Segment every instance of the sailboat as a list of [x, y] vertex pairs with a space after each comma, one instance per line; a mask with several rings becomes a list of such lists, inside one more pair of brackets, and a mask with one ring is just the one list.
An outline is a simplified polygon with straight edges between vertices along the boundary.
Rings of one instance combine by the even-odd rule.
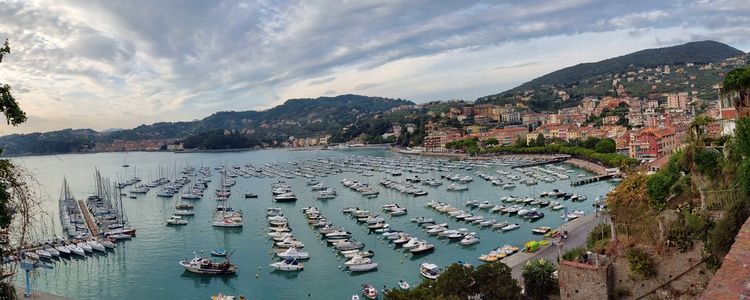
[[216, 210], [214, 216], [214, 220], [211, 224], [215, 227], [233, 227], [235, 228], [243, 226], [242, 219], [242, 210], [235, 210], [229, 206], [229, 192], [228, 187], [225, 191], [226, 181], [226, 172], [222, 175], [221, 185], [222, 189], [217, 192], [216, 205]]
[[71, 194], [66, 178], [64, 178], [59, 201], [59, 206], [60, 218], [64, 233], [65, 233], [70, 237], [83, 237], [89, 234], [88, 227], [84, 224], [81, 212], [78, 203]]
[[117, 222], [120, 226], [119, 228], [113, 229], [105, 232], [104, 235], [112, 238], [116, 240], [122, 240], [129, 239], [135, 236], [136, 230], [135, 228], [130, 226], [127, 219], [122, 202], [122, 196], [120, 192], [121, 188], [117, 187], [117, 201], [118, 209]]

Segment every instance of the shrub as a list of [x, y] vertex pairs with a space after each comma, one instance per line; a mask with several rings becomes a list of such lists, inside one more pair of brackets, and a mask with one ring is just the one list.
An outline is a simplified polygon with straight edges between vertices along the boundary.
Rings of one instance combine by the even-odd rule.
[[656, 275], [656, 268], [655, 264], [646, 252], [639, 248], [633, 248], [627, 251], [627, 256], [630, 272], [633, 277], [644, 279], [650, 278]]
[[750, 214], [750, 208], [747, 203], [746, 198], [743, 197], [729, 205], [725, 211], [725, 215], [721, 219], [717, 221], [715, 225], [708, 233], [706, 246], [710, 254], [716, 258], [722, 260], [731, 247], [740, 228], [744, 223]]
[[571, 249], [570, 250], [563, 254], [563, 255], [562, 259], [568, 261], [577, 261], [581, 256], [587, 252], [587, 250], [583, 247], [579, 247]]
[[589, 234], [587, 238], [586, 244], [589, 249], [594, 249], [597, 244], [601, 241], [606, 241], [608, 242], [611, 235], [611, 228], [609, 224], [605, 223], [601, 223], [594, 227]]

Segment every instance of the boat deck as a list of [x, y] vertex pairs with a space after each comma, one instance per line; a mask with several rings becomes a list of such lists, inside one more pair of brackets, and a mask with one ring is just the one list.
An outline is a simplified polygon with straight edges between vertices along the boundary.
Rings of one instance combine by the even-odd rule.
[[92, 235], [92, 236], [97, 237], [99, 236], [99, 232], [98, 228], [93, 220], [93, 219], [83, 200], [78, 200], [79, 207], [82, 213], [88, 227]]

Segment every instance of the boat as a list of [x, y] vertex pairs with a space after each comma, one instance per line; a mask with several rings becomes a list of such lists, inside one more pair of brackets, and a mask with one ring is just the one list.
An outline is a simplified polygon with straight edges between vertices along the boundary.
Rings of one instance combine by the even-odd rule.
[[410, 288], [409, 283], [403, 280], [399, 280], [399, 282], [398, 284], [400, 289], [404, 290], [408, 290]]
[[462, 245], [467, 246], [472, 245], [479, 242], [479, 238], [477, 237], [472, 233], [465, 236], [464, 237], [460, 242]]
[[364, 257], [359, 255], [356, 255], [344, 263], [345, 267], [346, 265], [350, 271], [357, 272], [363, 272], [372, 270], [377, 268], [378, 264], [374, 262], [369, 258]]
[[89, 240], [91, 241], [87, 241], [87, 243], [93, 250], [101, 252], [105, 252], [106, 250], [105, 246], [98, 242], [94, 240]]
[[[362, 293], [366, 298], [371, 299], [376, 299], [378, 295], [378, 291], [373, 286], [369, 284], [365, 284], [362, 289]], [[353, 295], [352, 299], [355, 299], [354, 297]], [[360, 299], [357, 297], [356, 299], [358, 299]]]
[[82, 249], [86, 252], [92, 253], [93, 252], [93, 248], [91, 246], [84, 242], [80, 242], [76, 244], [78, 247]]
[[541, 226], [532, 229], [532, 233], [537, 234], [544, 234], [548, 233], [551, 229], [551, 227], [545, 226]]
[[278, 256], [285, 259], [293, 258], [298, 260], [307, 259], [310, 257], [308, 252], [299, 251], [296, 247], [291, 247], [286, 250], [286, 251], [279, 253], [277, 253], [277, 257]]
[[43, 249], [46, 251], [53, 257], [60, 257], [60, 252], [56, 249], [52, 247], [48, 246], [47, 246]]
[[180, 265], [184, 267], [186, 271], [199, 274], [214, 275], [221, 275], [232, 274], [236, 273], [237, 267], [236, 265], [227, 260], [223, 262], [215, 262], [207, 258], [199, 257], [196, 253], [195, 256], [191, 261], [184, 260], [179, 262]]
[[67, 247], [63, 245], [59, 245], [55, 247], [55, 251], [56, 250], [62, 255], [69, 256], [71, 253], [70, 249]]
[[226, 249], [222, 248], [218, 248], [211, 250], [211, 252], [210, 252], [212, 256], [216, 256], [223, 257], [227, 255], [227, 253]]
[[419, 271], [422, 276], [428, 279], [435, 280], [440, 275], [440, 271], [437, 265], [430, 263], [421, 263], [419, 266]]
[[85, 251], [80, 247], [74, 244], [69, 244], [71, 245], [67, 245], [67, 247], [70, 251], [72, 253], [81, 256], [85, 256]]
[[292, 258], [288, 258], [282, 261], [273, 263], [269, 265], [271, 267], [277, 270], [284, 271], [299, 271], [304, 269], [304, 265], [299, 263], [296, 259]]
[[48, 259], [52, 259], [53, 255], [49, 252], [43, 249], [37, 249], [37, 250], [33, 252], [39, 257], [37, 258]]
[[409, 249], [410, 252], [415, 254], [420, 253], [422, 253], [432, 251], [434, 250], [434, 245], [430, 244], [425, 241], [421, 241], [417, 246], [411, 249]]
[[520, 228], [520, 225], [515, 223], [514, 224], [510, 224], [502, 228], [503, 231], [509, 231], [514, 230]]
[[187, 225], [188, 223], [188, 221], [183, 219], [179, 216], [175, 215], [173, 215], [166, 221], [167, 225]]
[[258, 195], [253, 193], [245, 193], [245, 198], [258, 198]]
[[296, 195], [290, 192], [286, 192], [288, 193], [284, 193], [276, 195], [273, 197], [275, 201], [280, 202], [284, 202], [295, 201], [297, 200]]

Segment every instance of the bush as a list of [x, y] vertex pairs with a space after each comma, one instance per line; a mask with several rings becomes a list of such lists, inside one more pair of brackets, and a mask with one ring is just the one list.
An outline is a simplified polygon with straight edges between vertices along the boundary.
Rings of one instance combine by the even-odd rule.
[[616, 152], [616, 145], [614, 140], [610, 139], [603, 139], [597, 143], [594, 148], [596, 152], [601, 153], [612, 153]]
[[587, 238], [586, 244], [589, 249], [594, 249], [596, 245], [602, 241], [608, 241], [611, 236], [611, 228], [609, 224], [605, 223], [601, 223], [594, 227], [589, 234]]
[[724, 256], [728, 253], [740, 228], [750, 215], [750, 208], [744, 196], [739, 200], [734, 202], [725, 210], [725, 214], [721, 219], [717, 221], [714, 227], [708, 233], [706, 245], [708, 252], [718, 260], [723, 260]]
[[637, 248], [633, 248], [627, 251], [627, 256], [630, 272], [633, 277], [644, 279], [650, 278], [656, 275], [656, 268], [655, 264], [651, 259], [647, 253], [641, 249]]
[[720, 161], [723, 157], [721, 153], [714, 149], [708, 149], [704, 148], [695, 152], [693, 159], [697, 170], [701, 173], [712, 178], [717, 176], [720, 170]]
[[577, 261], [581, 256], [587, 252], [587, 250], [583, 247], [579, 247], [571, 249], [570, 250], [563, 254], [563, 255], [562, 259], [568, 261]]

